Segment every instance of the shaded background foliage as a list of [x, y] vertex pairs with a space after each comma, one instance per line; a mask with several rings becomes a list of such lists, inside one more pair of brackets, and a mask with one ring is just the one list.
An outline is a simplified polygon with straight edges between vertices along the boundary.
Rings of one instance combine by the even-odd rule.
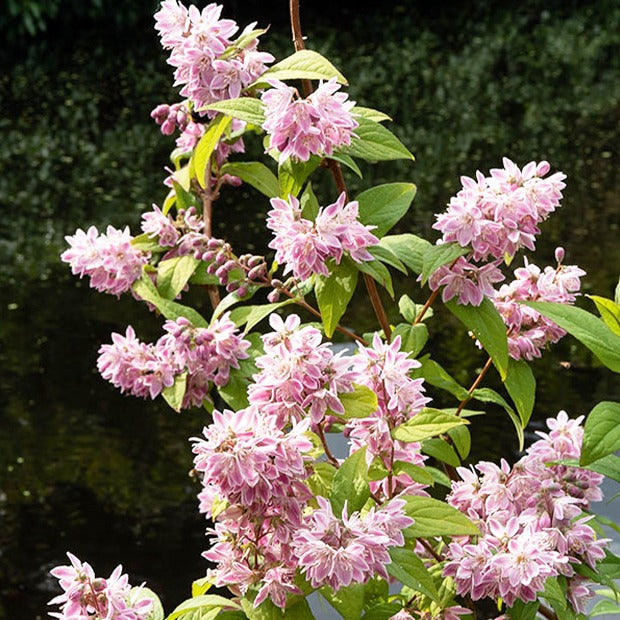
[[[0, 32], [8, 44], [0, 52], [0, 209], [0, 520], [0, 614], [14, 619], [42, 617], [52, 586], [45, 576], [67, 548], [93, 562], [103, 574], [122, 559], [135, 582], [147, 579], [169, 609], [186, 595], [188, 581], [203, 574], [204, 520], [196, 513], [193, 482], [183, 474], [192, 466], [186, 437], [198, 434], [205, 420], [198, 411], [175, 416], [161, 404], [125, 399], [93, 372], [98, 346], [131, 322], [146, 340], [158, 337], [160, 322], [134, 301], [100, 296], [72, 277], [58, 259], [65, 235], [90, 225], [139, 226], [139, 214], [166, 195], [161, 182], [173, 140], [161, 136], [147, 114], [158, 102], [176, 100], [170, 71], [151, 24], [156, 3], [112, 0], [9, 0], [0, 17]], [[583, 2], [528, 0], [519, 4], [500, 2], [392, 2], [359, 14], [353, 2], [302, 1], [302, 17], [309, 46], [330, 57], [351, 81], [351, 98], [392, 115], [394, 131], [418, 157], [415, 164], [392, 163], [364, 167], [365, 179], [348, 178], [352, 193], [383, 181], [406, 180], [419, 185], [414, 207], [397, 229], [428, 236], [433, 217], [459, 187], [459, 176], [498, 165], [504, 153], [518, 163], [546, 159], [569, 176], [563, 208], [544, 227], [537, 262], [551, 262], [555, 245], [567, 246], [567, 258], [588, 270], [585, 290], [611, 297], [620, 263], [617, 152], [620, 122], [620, 3], [610, 0]], [[574, 415], [587, 412], [596, 400], [615, 397], [612, 379], [573, 341], [567, 339], [533, 367], [538, 380], [538, 421], [564, 407]], [[269, 205], [249, 188], [227, 191], [217, 205], [218, 233], [251, 250], [264, 250], [268, 240], [261, 220]], [[224, 13], [243, 25], [252, 20], [272, 24], [262, 46], [278, 56], [292, 52], [284, 2], [252, 0], [226, 1]], [[432, 353], [467, 384], [483, 360], [449, 316], [433, 324]], [[504, 415], [494, 411], [475, 432], [475, 459], [498, 457], [516, 444]], [[374, 318], [356, 303], [358, 315], [346, 317], [361, 328], [372, 328]], [[399, 291], [424, 299], [412, 280], [399, 283]], [[321, 190], [334, 194], [327, 178], [317, 180]], [[247, 145], [259, 157], [259, 143]]]

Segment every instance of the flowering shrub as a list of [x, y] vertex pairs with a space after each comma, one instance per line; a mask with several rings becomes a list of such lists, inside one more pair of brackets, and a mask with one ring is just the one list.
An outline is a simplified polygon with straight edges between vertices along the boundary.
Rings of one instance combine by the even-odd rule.
[[[569, 332], [584, 344], [612, 371], [620, 371], [620, 307], [617, 300], [593, 297], [602, 319], [574, 306], [584, 271], [564, 263], [564, 249], [556, 249], [557, 266], [540, 269], [527, 260], [506, 285], [503, 271], [520, 249], [534, 250], [540, 224], [560, 205], [565, 176], [542, 161], [520, 167], [504, 157], [503, 168], [462, 180], [463, 187], [434, 225], [444, 235], [435, 245], [413, 234], [387, 234], [409, 208], [416, 191], [411, 183], [382, 184], [349, 198], [342, 166], [362, 175], [356, 161], [413, 160], [407, 148], [382, 123], [389, 118], [379, 111], [357, 106], [341, 88], [347, 81], [327, 59], [303, 47], [297, 2], [291, 1], [291, 20], [296, 52], [280, 62], [258, 48], [259, 29], [253, 24], [242, 31], [213, 3], [201, 10], [165, 0], [154, 19], [185, 101], [158, 106], [151, 114], [165, 135], [179, 131], [164, 203], [143, 215], [142, 234], [133, 238], [128, 230], [76, 231], [62, 257], [76, 275], [89, 277], [92, 288], [116, 295], [129, 292], [165, 318], [163, 336], [153, 344], [140, 342], [131, 326], [100, 348], [99, 373], [124, 392], [152, 399], [162, 395], [174, 410], [204, 406], [211, 414], [202, 436], [192, 439], [195, 472], [200, 481], [199, 508], [210, 520], [207, 576], [193, 583], [193, 597], [177, 607], [167, 618], [312, 618], [306, 597], [317, 590], [346, 620], [475, 617], [476, 601], [490, 598], [504, 618], [581, 618], [593, 583], [604, 583], [613, 599], [618, 559], [607, 548], [589, 504], [600, 499], [603, 474], [618, 478], [619, 403], [600, 402], [584, 422], [563, 412], [548, 420], [549, 429], [514, 466], [484, 462], [462, 468], [471, 446], [468, 417], [485, 412], [465, 408], [472, 401], [499, 403], [515, 427], [520, 449], [534, 404], [536, 383], [528, 362]], [[159, 619], [164, 617], [155, 595], [146, 590], [131, 591], [119, 567], [108, 580], [96, 579], [91, 568], [70, 555], [72, 566], [52, 570], [65, 592], [51, 602], [62, 606], [58, 618]], [[274, 257], [236, 253], [228, 241], [212, 237], [213, 205], [224, 187], [247, 183], [264, 195]], [[433, 306], [440, 294], [445, 305], [474, 335], [490, 358], [467, 390], [424, 351]], [[390, 324], [377, 285], [395, 298], [390, 267], [431, 289], [424, 305], [402, 296], [397, 304], [403, 321]], [[361, 334], [344, 323], [360, 274], [379, 324], [372, 334]], [[307, 179], [320, 168], [329, 169], [337, 191], [322, 207]], [[244, 141], [263, 132], [267, 164], [233, 158], [244, 151]], [[203, 289], [213, 316], [181, 303], [189, 286]], [[446, 390], [456, 398], [454, 408], [429, 408], [428, 386]], [[478, 387], [494, 365], [513, 406], [498, 391]], [[355, 353], [337, 352], [330, 341], [336, 330], [355, 343]], [[335, 456], [330, 435], [342, 435], [349, 446], [346, 459]], [[299, 314], [277, 312], [294, 304], [318, 322], [305, 324]], [[227, 588], [232, 597], [205, 594], [211, 586]], [[272, 330], [262, 334], [254, 328], [267, 318]], [[287, 82], [300, 83], [303, 95]]]

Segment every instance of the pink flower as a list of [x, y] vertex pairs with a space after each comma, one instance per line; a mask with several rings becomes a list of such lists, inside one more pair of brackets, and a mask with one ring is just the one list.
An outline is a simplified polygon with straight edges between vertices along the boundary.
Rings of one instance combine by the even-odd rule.
[[521, 170], [507, 158], [503, 158], [504, 169], [491, 169], [489, 178], [477, 171], [475, 180], [467, 177], [461, 177], [462, 189], [450, 201], [446, 212], [437, 215], [437, 222], [432, 226], [443, 233], [442, 242], [456, 242], [465, 247], [471, 244], [474, 260], [503, 259], [505, 255], [513, 256], [521, 247], [535, 250], [535, 237], [539, 232], [538, 225], [560, 204], [565, 176], [561, 172], [544, 179], [550, 168], [548, 162], [530, 162]]
[[64, 592], [50, 601], [50, 605], [61, 604], [60, 613], [53, 612], [49, 614], [60, 620], [80, 620], [94, 617], [109, 620], [146, 620], [150, 615], [153, 604], [151, 598], [135, 593], [131, 593], [127, 575], [122, 574], [122, 566], [118, 566], [107, 579], [95, 577], [92, 567], [88, 563], [83, 563], [71, 553], [67, 553], [71, 566], [57, 566], [49, 572], [59, 579], [59, 584]]
[[[583, 418], [570, 420], [564, 411], [546, 422], [551, 433], [538, 433], [542, 437], [528, 449], [525, 456], [511, 468], [504, 460], [499, 467], [491, 463], [480, 463], [475, 467], [482, 476], [463, 468], [457, 470], [463, 482], [454, 482], [447, 502], [463, 512], [478, 525], [482, 534], [474, 545], [469, 538], [454, 540], [449, 546], [444, 574], [454, 577], [458, 595], [469, 595], [475, 600], [485, 597], [503, 598], [510, 607], [518, 599], [526, 602], [535, 600], [548, 577], [562, 575], [572, 578], [575, 573], [574, 563], [587, 563], [592, 569], [603, 556], [608, 539], [597, 539], [594, 531], [587, 523], [591, 516], [580, 517], [581, 511], [589, 509], [589, 499], [601, 499], [599, 487], [603, 476], [579, 468], [547, 463], [568, 458], [579, 460], [583, 428], [579, 425]], [[583, 591], [576, 582], [576, 592]]]
[[[395, 505], [387, 508], [388, 515], [380, 515], [382, 508], [377, 511], [372, 510], [363, 517], [356, 512], [348, 516], [346, 505], [343, 510], [341, 519], [335, 516], [328, 500], [318, 495], [317, 500], [319, 507], [306, 518], [303, 526], [294, 534], [293, 545], [299, 567], [315, 588], [328, 584], [335, 591], [352, 583], [364, 583], [377, 574], [387, 579], [386, 565], [391, 562], [388, 550], [390, 546], [400, 546], [403, 542], [401, 528], [412, 524], [413, 520], [405, 516], [401, 509], [405, 501], [395, 500]], [[395, 519], [394, 523], [390, 525], [390, 519]]]
[[346, 196], [343, 192], [336, 202], [320, 210], [314, 223], [302, 217], [300, 204], [297, 198], [290, 195], [288, 201], [278, 198], [271, 199], [272, 210], [268, 214], [267, 227], [273, 231], [275, 236], [269, 246], [276, 251], [276, 261], [285, 265], [284, 274], [292, 272], [297, 279], [305, 279], [314, 273], [322, 275], [330, 274], [325, 262], [332, 257], [336, 264], [340, 263], [345, 252], [356, 262], [374, 260], [366, 248], [378, 244], [378, 239], [370, 232], [373, 227], [361, 224], [358, 219], [358, 203], [354, 201], [345, 204]]
[[328, 410], [341, 414], [344, 410], [338, 394], [352, 391], [355, 374], [349, 370], [350, 362], [340, 355], [334, 355], [329, 344], [323, 343], [320, 330], [310, 326], [301, 327], [298, 315], [289, 315], [285, 322], [277, 314], [272, 314], [269, 320], [274, 332], [264, 335], [265, 354], [255, 361], [260, 372], [253, 376], [254, 384], [250, 385], [248, 392], [249, 401], [266, 415], [273, 417], [279, 427], [283, 427], [293, 420], [299, 420], [309, 416], [313, 424], [320, 424]]
[[[494, 303], [507, 326], [509, 353], [515, 359], [523, 358], [529, 360], [539, 356], [547, 344], [556, 342], [567, 333], [553, 322], [532, 309], [518, 302], [523, 301], [548, 301], [558, 303], [573, 304], [579, 292], [581, 277], [586, 273], [577, 266], [567, 266], [559, 264], [556, 268], [548, 266], [543, 270], [525, 260], [525, 266], [514, 271], [516, 279], [500, 288], [495, 296]], [[563, 248], [558, 248], [556, 254], [563, 258]]]
[[87, 232], [78, 229], [75, 235], [64, 237], [71, 247], [61, 254], [61, 260], [70, 264], [74, 275], [86, 276], [90, 277], [90, 286], [101, 292], [105, 292], [119, 296], [130, 289], [134, 282], [142, 276], [142, 267], [149, 261], [150, 253], [134, 248], [131, 242], [133, 238], [127, 228], [121, 231], [108, 225], [105, 234], [100, 234], [94, 226], [89, 228]]
[[262, 126], [270, 137], [270, 147], [279, 151], [281, 162], [290, 157], [303, 161], [308, 160], [312, 154], [319, 155], [331, 155], [337, 147], [350, 145], [353, 130], [358, 126], [350, 111], [355, 104], [348, 100], [346, 93], [338, 93], [340, 86], [334, 78], [323, 83], [306, 99], [296, 99], [296, 90], [277, 80], [268, 80], [273, 88], [265, 92], [261, 98], [265, 106], [265, 121]]
[[173, 221], [169, 216], [165, 216], [157, 205], [153, 204], [153, 211], [142, 214], [142, 218], [143, 222], [141, 227], [144, 233], [148, 234], [151, 238], [157, 237], [159, 245], [163, 247], [175, 247], [180, 235]]
[[504, 276], [493, 262], [480, 267], [471, 263], [461, 256], [451, 265], [444, 265], [434, 272], [429, 279], [429, 287], [433, 290], [443, 286], [442, 297], [444, 302], [456, 297], [459, 304], [479, 306], [486, 297], [494, 298], [495, 290], [492, 285], [503, 280]]

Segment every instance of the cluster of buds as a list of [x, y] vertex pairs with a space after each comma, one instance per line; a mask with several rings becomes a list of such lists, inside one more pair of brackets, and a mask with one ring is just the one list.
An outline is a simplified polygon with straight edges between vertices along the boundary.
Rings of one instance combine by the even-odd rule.
[[213, 260], [207, 268], [208, 273], [216, 275], [221, 285], [226, 287], [227, 292], [236, 292], [240, 297], [244, 297], [247, 293], [249, 285], [256, 282], [263, 282], [267, 277], [268, 269], [264, 257], [247, 253], [237, 258], [233, 253], [230, 244], [220, 239], [211, 238], [207, 244], [209, 248], [202, 256], [202, 260]]
[[161, 104], [152, 110], [150, 115], [161, 128], [161, 132], [165, 135], [172, 135], [178, 126], [179, 132], [184, 132], [188, 125], [190, 119], [189, 112], [184, 103], [178, 103], [170, 105], [166, 104]]

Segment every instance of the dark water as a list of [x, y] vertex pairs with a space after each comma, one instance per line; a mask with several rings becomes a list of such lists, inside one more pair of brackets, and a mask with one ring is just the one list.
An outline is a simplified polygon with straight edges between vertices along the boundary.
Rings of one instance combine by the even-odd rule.
[[[47, 601], [57, 592], [47, 570], [63, 561], [66, 549], [94, 565], [97, 574], [107, 574], [121, 561], [134, 584], [144, 581], [161, 595], [167, 611], [189, 595], [190, 581], [204, 574], [205, 521], [197, 513], [188, 438], [197, 435], [208, 419], [200, 409], [177, 415], [161, 403], [123, 397], [96, 374], [97, 348], [131, 323], [143, 340], [158, 338], [161, 322], [135, 301], [101, 296], [70, 276], [57, 259], [63, 235], [93, 222], [131, 223], [136, 232], [139, 212], [164, 195], [159, 183], [168, 145], [151, 126], [132, 124], [162, 98], [161, 87], [169, 77], [133, 82], [121, 79], [118, 86], [135, 105], [115, 104], [110, 91], [115, 68], [105, 81], [100, 73], [88, 89], [103, 85], [96, 96], [107, 111], [102, 117], [86, 93], [81, 108], [86, 116], [66, 139], [55, 130], [21, 119], [15, 127], [1, 124], [10, 154], [0, 160], [15, 175], [3, 175], [0, 290], [0, 617], [18, 620], [45, 617]], [[482, 50], [506, 45], [509, 27], [496, 31], [492, 21], [479, 32], [473, 26], [470, 38], [434, 26], [437, 16], [429, 9], [406, 58], [399, 58], [390, 47], [395, 37], [347, 48], [348, 30], [327, 32], [318, 44], [333, 52], [350, 77], [360, 104], [386, 108], [396, 118], [395, 130], [419, 157], [415, 166], [378, 166], [364, 184], [411, 179], [421, 187], [414, 210], [397, 232], [413, 231], [429, 238], [432, 215], [458, 187], [458, 175], [498, 165], [502, 155], [510, 154], [521, 163], [545, 156], [570, 175], [563, 208], [545, 226], [539, 247], [540, 265], [551, 262], [555, 245], [567, 247], [567, 260], [587, 269], [583, 292], [612, 297], [620, 266], [617, 158], [619, 103], [617, 86], [598, 93], [595, 83], [610, 84], [620, 75], [609, 51], [618, 41], [601, 29], [607, 18], [612, 33], [620, 11], [601, 16], [586, 2], [582, 12], [568, 13], [561, 37], [547, 42], [546, 55], [583, 54], [572, 60], [584, 75], [545, 74], [537, 84], [529, 66], [505, 67], [493, 60], [499, 74], [484, 75]], [[529, 436], [561, 408], [574, 415], [587, 413], [601, 399], [618, 399], [618, 381], [575, 341], [567, 338], [532, 366], [538, 381], [538, 400]], [[219, 230], [240, 247], [258, 251], [267, 243], [261, 220], [267, 205], [249, 190], [241, 189], [218, 202]], [[451, 317], [439, 312], [431, 323], [430, 351], [465, 385], [469, 385], [485, 359]], [[474, 420], [472, 461], [516, 454], [516, 437], [504, 412], [489, 409], [488, 415]], [[346, 319], [361, 331], [374, 328], [374, 319], [361, 291]], [[527, 36], [547, 36], [541, 12], [535, 13], [534, 26], [522, 29], [522, 55], [542, 53]], [[526, 89], [542, 93], [538, 106], [545, 106], [538, 134], [531, 129], [533, 111], [520, 104]], [[72, 63], [63, 92], [81, 93], [80, 64], [67, 52]], [[423, 302], [425, 294], [412, 279], [397, 281], [397, 290]], [[127, 58], [156, 64], [158, 52], [126, 47]], [[404, 94], [381, 85], [392, 78], [410, 82]], [[58, 152], [74, 150], [74, 161], [44, 172], [59, 161]], [[50, 89], [59, 88], [61, 73], [41, 73]], [[107, 127], [115, 110], [132, 126]], [[505, 96], [508, 81], [526, 75], [513, 95]], [[573, 30], [590, 43], [590, 47], [570, 45]], [[469, 79], [463, 82], [457, 59], [467, 58]], [[443, 394], [429, 390], [439, 405], [454, 406]], [[482, 83], [471, 93], [465, 83], [478, 79]], [[30, 64], [14, 70], [26, 80]], [[498, 378], [491, 375], [485, 385], [499, 388]], [[386, 32], [399, 31], [395, 23], [383, 25]], [[42, 91], [42, 102], [59, 98]], [[461, 14], [454, 27], [468, 21]], [[43, 156], [41, 144], [52, 151]]]

